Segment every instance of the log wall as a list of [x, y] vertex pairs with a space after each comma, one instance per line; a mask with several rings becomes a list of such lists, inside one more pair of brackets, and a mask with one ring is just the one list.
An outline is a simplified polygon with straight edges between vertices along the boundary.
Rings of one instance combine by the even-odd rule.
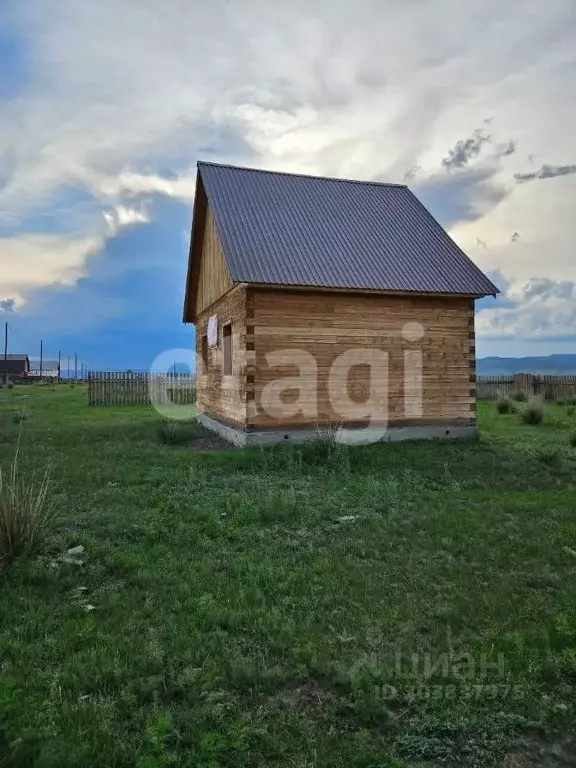
[[[366, 420], [336, 411], [329, 395], [329, 374], [337, 357], [351, 350], [374, 350], [365, 361], [351, 368], [344, 385], [348, 397], [360, 405], [370, 395], [371, 377], [388, 376], [388, 422], [392, 425], [456, 423], [472, 424], [475, 420], [474, 300], [467, 297], [389, 296], [248, 288], [247, 305], [247, 362], [244, 379], [248, 410], [248, 427], [282, 427], [332, 423], [363, 424]], [[296, 380], [294, 388], [287, 386], [282, 395], [283, 403], [297, 402], [309, 413], [269, 414], [269, 385], [280, 378], [298, 377], [298, 369], [293, 365], [269, 365], [267, 354], [299, 350], [311, 355], [317, 364], [317, 375], [313, 368]], [[406, 364], [418, 367], [421, 351], [422, 400], [421, 412], [414, 408], [419, 386], [416, 378], [404, 375]], [[409, 323], [421, 325], [425, 335], [420, 340], [410, 341], [418, 327]], [[378, 352], [388, 353], [387, 363]]]
[[[196, 370], [197, 404], [198, 410], [228, 421], [239, 427], [245, 427], [246, 419], [245, 355], [246, 351], [246, 289], [244, 285], [238, 285], [212, 304], [196, 318]], [[202, 337], [207, 334], [209, 317], [215, 315], [218, 319], [218, 345], [207, 349], [207, 366], [204, 362], [202, 352]], [[224, 375], [224, 357], [222, 327], [231, 322], [232, 332], [232, 375], [228, 376]]]

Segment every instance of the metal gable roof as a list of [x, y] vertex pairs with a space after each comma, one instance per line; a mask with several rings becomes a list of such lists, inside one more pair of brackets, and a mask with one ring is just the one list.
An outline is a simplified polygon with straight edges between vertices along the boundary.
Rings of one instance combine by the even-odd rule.
[[497, 293], [498, 289], [460, 249], [406, 186], [296, 175], [199, 162], [198, 170], [219, 231], [232, 280], [238, 282], [428, 293], [454, 293], [480, 296]]

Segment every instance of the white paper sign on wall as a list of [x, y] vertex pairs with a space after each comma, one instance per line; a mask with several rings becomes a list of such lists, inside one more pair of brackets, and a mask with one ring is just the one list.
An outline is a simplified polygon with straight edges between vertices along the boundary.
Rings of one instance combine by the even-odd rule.
[[207, 337], [208, 345], [211, 347], [217, 346], [218, 342], [218, 317], [216, 315], [209, 317], [208, 324]]

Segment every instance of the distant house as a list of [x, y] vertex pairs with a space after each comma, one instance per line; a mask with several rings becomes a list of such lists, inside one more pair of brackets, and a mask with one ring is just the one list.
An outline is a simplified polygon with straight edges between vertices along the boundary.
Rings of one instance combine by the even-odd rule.
[[30, 367], [29, 376], [35, 378], [58, 378], [60, 374], [60, 365], [58, 360], [43, 359], [42, 362], [38, 359], [30, 359]]
[[475, 361], [474, 300], [499, 291], [490, 280], [472, 263], [406, 186], [287, 174], [199, 162], [183, 320], [196, 325], [198, 420], [238, 444], [307, 440], [317, 426], [345, 427], [350, 437], [365, 441], [430, 437], [467, 437], [475, 434]]
[[20, 377], [28, 375], [30, 368], [30, 364], [28, 356], [25, 354], [8, 354], [6, 357], [0, 353], [0, 380], [3, 381], [6, 374], [10, 377]]

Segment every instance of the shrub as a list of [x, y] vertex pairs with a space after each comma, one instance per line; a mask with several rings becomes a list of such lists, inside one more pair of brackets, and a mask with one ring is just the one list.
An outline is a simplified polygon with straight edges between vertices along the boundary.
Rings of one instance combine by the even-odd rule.
[[566, 398], [565, 400], [565, 404], [569, 406], [576, 406], [576, 398], [574, 397], [570, 398]]
[[13, 417], [13, 422], [17, 424], [20, 424], [27, 419], [27, 415], [25, 410], [23, 409], [14, 414]]
[[8, 390], [9, 389], [13, 389], [14, 385], [13, 382], [9, 382], [7, 385]]
[[576, 432], [573, 432], [570, 436], [569, 438], [569, 442], [571, 446], [576, 448]]
[[573, 417], [576, 412], [576, 409], [573, 407], [568, 407], [566, 411], [566, 414], [571, 417], [572, 415]]
[[498, 401], [496, 406], [498, 414], [511, 414], [514, 410], [514, 406], [512, 401], [508, 398], [503, 398]]
[[543, 401], [537, 398], [532, 398], [524, 404], [520, 411], [521, 418], [524, 423], [533, 426], [541, 424], [545, 420], [546, 410]]
[[163, 419], [157, 423], [156, 432], [159, 442], [166, 444], [176, 445], [189, 444], [197, 435], [197, 429], [195, 424], [175, 421], [167, 419]]
[[515, 392], [512, 396], [513, 401], [520, 403], [527, 402], [528, 399], [526, 393], [525, 393], [521, 391], [517, 391], [519, 392]]
[[565, 399], [559, 398], [556, 401], [556, 405], [560, 406], [564, 406], [568, 403], [567, 402]]
[[49, 474], [47, 470], [39, 480], [33, 474], [25, 476], [19, 468], [17, 449], [14, 459], [7, 473], [4, 473], [0, 466], [0, 565], [7, 568], [16, 557], [32, 555], [39, 551], [47, 536], [55, 516], [55, 509], [50, 496]]
[[558, 467], [561, 463], [561, 452], [557, 446], [543, 446], [537, 449], [536, 449], [534, 453], [537, 459], [548, 466], [553, 467]]

